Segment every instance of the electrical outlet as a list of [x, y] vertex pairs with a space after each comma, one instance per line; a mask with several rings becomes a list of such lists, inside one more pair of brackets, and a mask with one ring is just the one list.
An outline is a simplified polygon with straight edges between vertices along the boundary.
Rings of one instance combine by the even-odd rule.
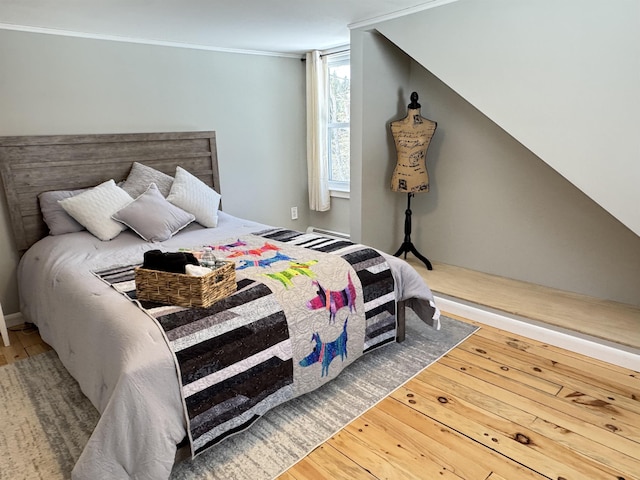
[[298, 208], [296, 207], [291, 207], [291, 219], [294, 220], [298, 219]]

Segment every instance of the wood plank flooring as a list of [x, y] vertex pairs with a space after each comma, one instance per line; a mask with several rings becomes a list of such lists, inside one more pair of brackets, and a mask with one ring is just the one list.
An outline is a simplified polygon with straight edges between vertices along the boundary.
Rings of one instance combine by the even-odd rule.
[[555, 480], [640, 480], [640, 373], [628, 370], [490, 327], [482, 326], [478, 332], [346, 427], [281, 476], [278, 480], [347, 479], [378, 479]]
[[0, 342], [0, 366], [12, 363], [19, 360], [42, 353], [52, 348], [42, 340], [37, 329], [29, 327], [25, 329], [25, 325], [18, 326], [9, 328], [10, 347], [6, 347]]
[[[490, 327], [481, 326], [480, 330], [438, 361], [346, 427], [281, 476], [280, 480], [356, 479], [535, 480], [640, 480], [640, 374]], [[11, 332], [11, 347], [0, 347], [0, 364], [16, 361], [49, 349], [36, 332]]]
[[455, 266], [433, 262], [434, 269], [430, 271], [415, 258], [409, 257], [408, 261], [423, 277], [434, 293], [438, 293], [468, 301], [478, 305], [491, 308], [610, 341], [618, 344], [640, 349], [640, 307], [596, 298], [475, 271]]

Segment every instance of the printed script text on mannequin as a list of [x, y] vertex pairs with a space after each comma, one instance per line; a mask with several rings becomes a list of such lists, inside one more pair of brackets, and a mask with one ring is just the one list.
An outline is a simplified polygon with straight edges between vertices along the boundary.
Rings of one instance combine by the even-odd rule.
[[418, 94], [414, 91], [411, 95], [411, 102], [408, 106], [407, 116], [391, 123], [390, 128], [394, 139], [397, 155], [397, 162], [392, 176], [391, 185], [391, 191], [414, 193], [429, 191], [429, 177], [426, 165], [426, 156], [428, 147], [437, 127], [437, 123], [421, 116], [420, 111], [421, 105], [417, 102]]

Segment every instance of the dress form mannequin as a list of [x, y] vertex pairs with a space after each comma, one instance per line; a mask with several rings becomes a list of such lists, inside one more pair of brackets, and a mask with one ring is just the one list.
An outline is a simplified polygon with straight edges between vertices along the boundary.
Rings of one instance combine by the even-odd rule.
[[397, 153], [397, 162], [391, 179], [391, 190], [400, 192], [429, 192], [429, 178], [425, 161], [428, 147], [437, 127], [437, 123], [421, 116], [420, 111], [421, 106], [418, 102], [418, 94], [414, 91], [411, 95], [411, 102], [408, 106], [408, 115], [402, 119], [391, 123], [391, 130], [394, 140]]
[[429, 260], [418, 252], [411, 240], [411, 211], [410, 204], [412, 196], [417, 192], [429, 192], [429, 178], [426, 166], [426, 155], [428, 147], [437, 127], [437, 123], [421, 116], [417, 93], [413, 92], [410, 97], [411, 102], [408, 106], [407, 116], [400, 120], [392, 122], [390, 127], [394, 140], [397, 153], [397, 162], [391, 179], [391, 190], [398, 192], [407, 192], [408, 196], [404, 230], [405, 235], [403, 243], [394, 256], [399, 256], [404, 253], [404, 259], [410, 251], [424, 263], [428, 270], [432, 270], [432, 266]]

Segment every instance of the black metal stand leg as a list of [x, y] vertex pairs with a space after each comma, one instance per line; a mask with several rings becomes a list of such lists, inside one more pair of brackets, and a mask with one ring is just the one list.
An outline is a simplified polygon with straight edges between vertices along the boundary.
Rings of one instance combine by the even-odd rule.
[[407, 208], [405, 212], [404, 240], [401, 246], [394, 255], [397, 257], [404, 253], [404, 258], [407, 259], [407, 253], [412, 253], [420, 260], [424, 263], [428, 270], [432, 270], [433, 268], [431, 262], [418, 251], [411, 241], [411, 220], [412, 212], [410, 206], [411, 197], [415, 194], [412, 193], [408, 193], [408, 197]]

